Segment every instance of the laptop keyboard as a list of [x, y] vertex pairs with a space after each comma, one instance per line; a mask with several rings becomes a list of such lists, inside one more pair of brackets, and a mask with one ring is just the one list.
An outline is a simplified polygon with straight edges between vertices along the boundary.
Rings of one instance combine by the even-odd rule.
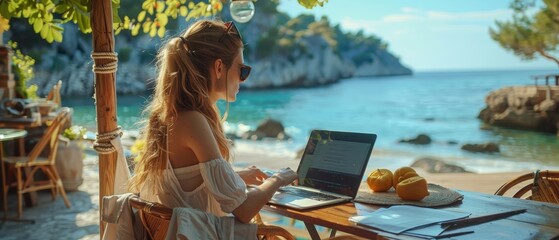
[[319, 201], [326, 201], [334, 199], [338, 199], [338, 197], [316, 192], [306, 191], [301, 189], [295, 188], [285, 187], [278, 190], [281, 192], [289, 193], [290, 194], [307, 198]]

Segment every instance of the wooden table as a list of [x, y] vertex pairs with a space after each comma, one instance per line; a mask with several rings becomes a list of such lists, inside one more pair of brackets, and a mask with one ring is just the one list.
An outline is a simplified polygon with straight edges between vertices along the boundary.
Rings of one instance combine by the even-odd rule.
[[[459, 230], [473, 230], [475, 233], [455, 237], [455, 239], [549, 239], [559, 236], [559, 205], [539, 202], [458, 190], [464, 197], [462, 202], [440, 209], [445, 209], [471, 213], [473, 217], [501, 211], [523, 208], [527, 209], [526, 213], [519, 214], [505, 219], [497, 220], [461, 229]], [[361, 216], [374, 211], [381, 206], [358, 203], [347, 203], [306, 211], [301, 211], [273, 205], [267, 205], [262, 209], [281, 215], [303, 221], [313, 239], [320, 239], [315, 225], [318, 225], [369, 239], [382, 239], [386, 238], [407, 239], [414, 239], [408, 236], [392, 234], [379, 230], [358, 226], [348, 220], [349, 217], [357, 214]]]
[[[34, 128], [40, 127], [45, 125], [47, 121], [54, 119], [47, 116], [35, 118], [21, 117], [0, 117], [0, 128], [6, 128], [17, 129], [28, 130]], [[25, 140], [21, 137], [18, 142], [19, 146], [18, 147], [20, 156], [25, 156]]]
[[6, 141], [24, 138], [27, 134], [27, 131], [20, 129], [0, 128], [0, 166], [1, 170], [2, 192], [2, 199], [4, 215], [4, 221], [7, 220], [7, 192], [6, 183], [6, 171], [3, 160], [3, 142]]
[[50, 118], [46, 117], [34, 118], [22, 117], [0, 117], [0, 127], [13, 128], [22, 129], [41, 126]]

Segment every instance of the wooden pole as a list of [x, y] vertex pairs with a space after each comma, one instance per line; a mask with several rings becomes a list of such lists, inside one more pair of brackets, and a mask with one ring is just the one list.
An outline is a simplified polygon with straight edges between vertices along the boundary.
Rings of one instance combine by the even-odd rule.
[[[95, 95], [97, 123], [97, 131], [101, 134], [113, 131], [117, 128], [116, 97], [116, 73], [95, 73]], [[93, 52], [114, 52], [114, 39], [113, 22], [111, 0], [92, 0], [91, 22], [93, 45]], [[99, 154], [99, 204], [101, 204], [104, 196], [112, 195], [114, 192], [114, 184], [117, 153], [113, 152], [108, 154]], [[98, 59], [95, 65], [102, 65], [112, 60]], [[104, 230], [102, 222], [100, 220], [100, 236], [103, 236]]]

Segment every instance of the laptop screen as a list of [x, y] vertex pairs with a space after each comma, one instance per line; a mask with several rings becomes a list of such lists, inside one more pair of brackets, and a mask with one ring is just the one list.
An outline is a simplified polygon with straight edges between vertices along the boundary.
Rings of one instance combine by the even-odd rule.
[[303, 186], [327, 191], [349, 196], [353, 198], [356, 196], [373, 147], [376, 139], [376, 134], [340, 132], [321, 130], [313, 130], [310, 136], [301, 161], [298, 168], [299, 184]]

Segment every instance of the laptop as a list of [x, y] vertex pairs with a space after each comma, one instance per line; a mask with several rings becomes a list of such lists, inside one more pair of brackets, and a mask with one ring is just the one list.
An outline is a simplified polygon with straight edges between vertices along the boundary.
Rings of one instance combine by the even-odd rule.
[[301, 210], [308, 209], [350, 201], [354, 199], [357, 194], [376, 139], [376, 134], [332, 131], [324, 130], [313, 130], [306, 145], [304, 153], [297, 169], [299, 186], [286, 186], [279, 189], [273, 196], [269, 203], [273, 204]]

